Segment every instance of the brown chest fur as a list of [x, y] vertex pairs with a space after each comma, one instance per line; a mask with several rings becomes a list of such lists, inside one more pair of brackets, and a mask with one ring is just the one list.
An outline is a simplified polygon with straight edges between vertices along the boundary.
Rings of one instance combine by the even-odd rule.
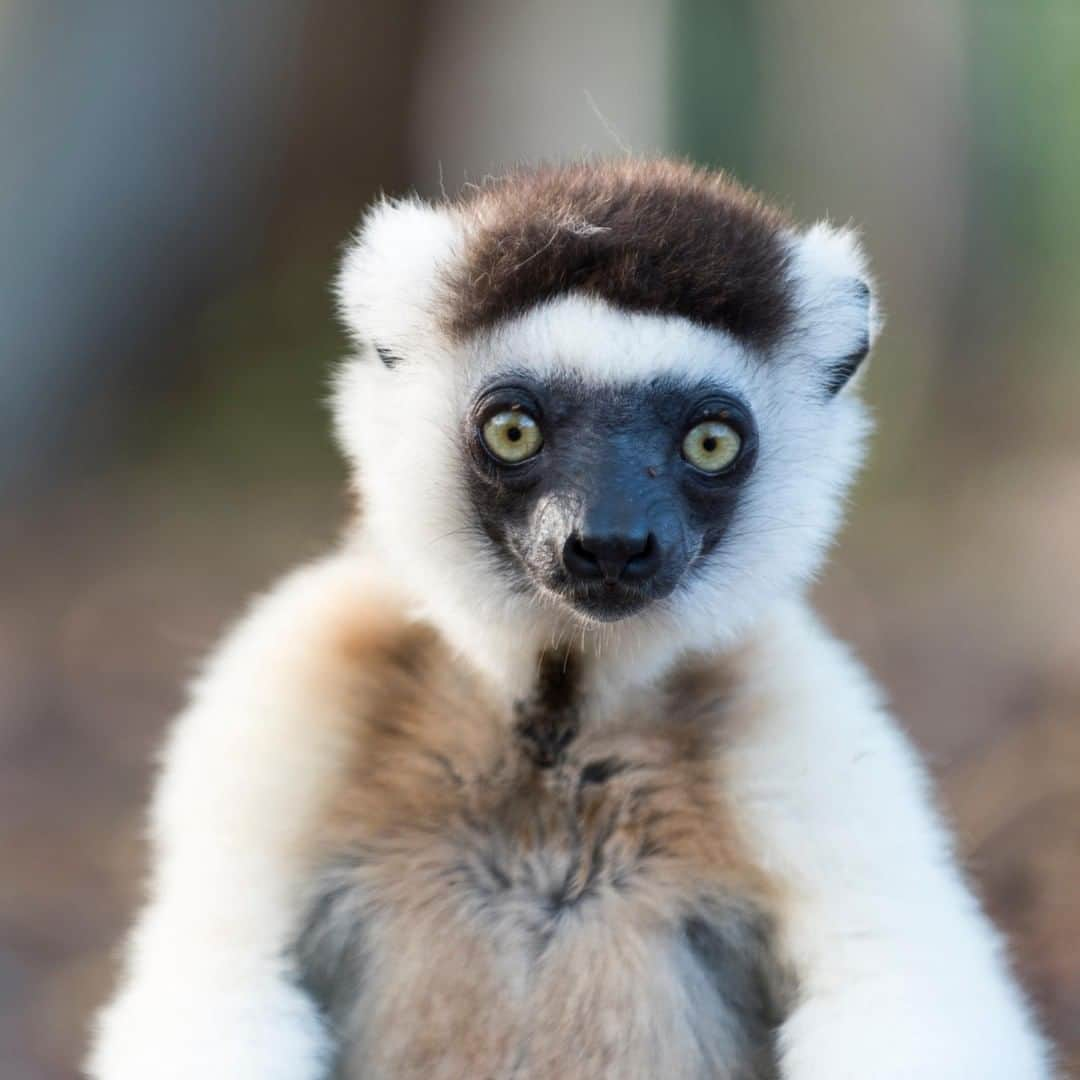
[[358, 730], [355, 765], [326, 838], [326, 858], [298, 946], [302, 973], [341, 1036], [339, 1077], [505, 1080], [672, 1077], [759, 1080], [776, 1076], [773, 1037], [787, 993], [770, 952], [764, 888], [729, 827], [716, 776], [721, 680], [705, 672], [689, 673], [611, 728], [577, 731], [565, 716], [553, 721], [567, 736], [555, 753], [537, 753], [534, 721], [543, 727], [542, 702], [519, 711], [518, 724], [492, 707], [429, 632], [409, 630], [365, 660], [371, 671]]

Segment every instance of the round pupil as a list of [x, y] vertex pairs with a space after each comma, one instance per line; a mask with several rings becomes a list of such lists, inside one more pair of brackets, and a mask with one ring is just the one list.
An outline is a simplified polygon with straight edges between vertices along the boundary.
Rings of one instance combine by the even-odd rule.
[[711, 474], [718, 474], [732, 464], [738, 456], [741, 445], [740, 435], [722, 419], [704, 420], [686, 434], [683, 444], [683, 455], [690, 463]]
[[488, 449], [499, 459], [508, 463], [517, 463], [533, 456], [539, 451], [543, 443], [543, 438], [536, 420], [527, 412], [515, 406], [501, 410], [489, 418], [483, 426], [481, 434]]

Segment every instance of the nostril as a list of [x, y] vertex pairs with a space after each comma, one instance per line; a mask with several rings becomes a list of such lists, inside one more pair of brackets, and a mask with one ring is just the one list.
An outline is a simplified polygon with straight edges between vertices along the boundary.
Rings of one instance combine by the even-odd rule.
[[645, 538], [644, 542], [640, 547], [638, 551], [632, 555], [629, 561], [633, 563], [641, 560], [650, 558], [655, 550], [656, 542], [654, 535], [650, 532]]
[[623, 571], [624, 576], [640, 580], [652, 575], [659, 565], [659, 546], [654, 534], [650, 532], [637, 551], [628, 558]]
[[569, 571], [576, 576], [584, 578], [599, 578], [602, 574], [601, 566], [597, 557], [586, 545], [580, 536], [572, 536], [566, 542], [563, 553], [564, 564]]
[[587, 548], [581, 538], [576, 536], [571, 538], [570, 544], [574, 556], [578, 559], [582, 561], [593, 565], [597, 565], [597, 558], [595, 554]]

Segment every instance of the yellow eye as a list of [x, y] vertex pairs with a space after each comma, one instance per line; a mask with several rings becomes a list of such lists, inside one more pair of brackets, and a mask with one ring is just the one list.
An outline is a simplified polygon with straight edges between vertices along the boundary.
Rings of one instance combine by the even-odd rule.
[[720, 473], [734, 462], [739, 453], [742, 441], [739, 435], [732, 427], [720, 420], [707, 420], [698, 424], [689, 431], [682, 444], [683, 455], [689, 462], [701, 471], [714, 474]]
[[486, 446], [497, 459], [510, 464], [522, 462], [538, 453], [544, 442], [539, 426], [534, 418], [519, 408], [513, 408], [500, 411], [489, 418], [483, 425], [482, 434]]

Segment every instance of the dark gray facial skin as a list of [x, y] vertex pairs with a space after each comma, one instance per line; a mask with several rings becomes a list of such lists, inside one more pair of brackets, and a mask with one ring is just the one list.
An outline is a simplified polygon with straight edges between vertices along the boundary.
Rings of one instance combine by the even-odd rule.
[[[669, 595], [707, 559], [728, 526], [757, 453], [757, 429], [747, 404], [720, 385], [667, 378], [600, 385], [565, 376], [541, 383], [524, 371], [505, 375], [480, 391], [467, 417], [464, 435], [468, 489], [480, 526], [493, 545], [499, 564], [517, 589], [552, 594], [581, 614], [602, 622], [622, 619]], [[502, 462], [488, 449], [481, 432], [488, 418], [505, 409], [523, 410], [539, 424], [544, 444], [536, 455], [515, 465]], [[709, 419], [721, 419], [741, 435], [741, 450], [732, 465], [719, 474], [707, 474], [687, 461], [682, 452], [684, 437], [695, 425]]]

